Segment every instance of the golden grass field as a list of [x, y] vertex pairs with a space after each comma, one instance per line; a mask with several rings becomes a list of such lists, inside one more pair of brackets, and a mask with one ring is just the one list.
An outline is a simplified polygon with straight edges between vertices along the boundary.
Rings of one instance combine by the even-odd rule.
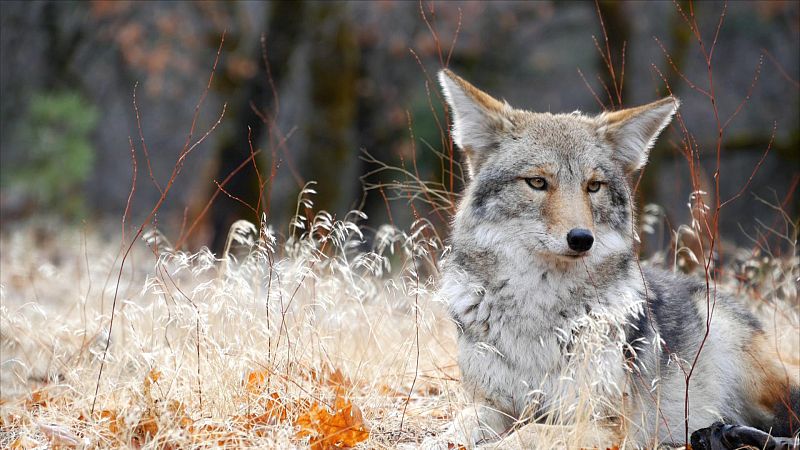
[[[425, 437], [437, 434], [465, 404], [455, 357], [455, 325], [447, 318], [444, 300], [436, 296], [437, 266], [445, 248], [435, 229], [422, 220], [406, 232], [387, 225], [375, 231], [372, 248], [366, 248], [356, 212], [341, 221], [321, 212], [312, 219], [297, 218], [288, 238], [277, 241], [270, 228], [239, 221], [232, 227], [227, 252], [217, 257], [206, 249], [193, 253], [173, 250], [168, 240], [153, 230], [137, 241], [121, 269], [120, 244], [85, 230], [64, 230], [40, 226], [2, 236], [2, 285], [0, 448], [416, 448]], [[753, 308], [782, 341], [775, 341], [786, 357], [800, 363], [799, 323], [797, 253], [787, 258], [754, 257], [737, 272], [732, 270], [724, 286], [748, 297]], [[566, 427], [534, 441], [516, 442], [522, 448], [563, 448], [579, 438], [579, 427]], [[108, 324], [117, 298], [112, 332]]]

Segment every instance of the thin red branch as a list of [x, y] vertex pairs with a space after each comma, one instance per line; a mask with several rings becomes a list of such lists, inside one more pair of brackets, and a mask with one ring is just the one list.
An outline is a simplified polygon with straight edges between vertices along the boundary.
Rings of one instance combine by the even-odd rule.
[[586, 86], [589, 90], [592, 95], [597, 102], [601, 109], [605, 109], [605, 106], [603, 102], [602, 102], [597, 94], [588, 82], [579, 67], [577, 70], [581, 78]]
[[149, 152], [143, 134], [136, 94], [138, 85], [138, 81], [134, 84], [133, 95], [133, 103], [139, 136], [146, 162], [150, 179], [160, 194], [164, 192], [163, 191], [160, 185], [155, 178], [152, 170], [150, 157], [149, 156]]
[[755, 72], [752, 80], [747, 92], [745, 96], [728, 119], [725, 122], [722, 127], [724, 131], [730, 123], [739, 113], [745, 105], [750, 99], [753, 91], [759, 79], [760, 74], [763, 63], [764, 57], [763, 53], [759, 56], [759, 61], [756, 67]]
[[[614, 68], [608, 35], [601, 12], [598, 0], [595, 0], [595, 5], [597, 13], [604, 39], [606, 52], [604, 59], [606, 62], [607, 68], [611, 77], [611, 81], [616, 91], [618, 102], [621, 108], [622, 100], [621, 82], [617, 84], [616, 74]], [[596, 39], [592, 38], [597, 46]], [[601, 55], [604, 53], [598, 49]]]
[[[220, 191], [226, 195], [233, 200], [238, 202], [250, 210], [257, 216], [258, 214], [258, 210], [240, 198], [231, 194], [226, 190], [224, 188], [220, 183], [214, 180], [214, 182], [218, 189]], [[252, 158], [249, 159], [252, 160]]]
[[794, 79], [787, 73], [785, 69], [770, 52], [766, 49], [762, 48], [761, 50], [768, 58], [778, 70], [782, 77], [788, 81], [795, 89], [800, 89], [800, 82]]
[[754, 168], [747, 181], [735, 195], [729, 199], [724, 201], [720, 204], [720, 208], [721, 208], [734, 201], [739, 198], [750, 185], [754, 177], [760, 168], [771, 149], [775, 136], [777, 129], [777, 122], [774, 122], [773, 129], [771, 134], [770, 139], [766, 148], [760, 159]]
[[252, 141], [252, 130], [248, 125], [248, 139], [249, 151], [251, 156], [251, 160], [254, 170], [256, 174], [259, 187], [258, 192], [258, 196], [257, 205], [255, 209], [255, 214], [256, 212], [257, 217], [261, 211], [264, 187], [266, 182], [264, 182], [254, 154], [255, 153]]
[[132, 200], [136, 190], [136, 184], [138, 168], [134, 145], [130, 136], [129, 137], [129, 143], [131, 156], [132, 170], [132, 177], [131, 186], [122, 219], [122, 238], [123, 246], [126, 241], [126, 225], [129, 218]]
[[262, 61], [263, 61], [266, 72], [267, 78], [267, 82], [270, 87], [273, 96], [274, 108], [273, 107], [275, 117], [279, 116], [280, 108], [280, 103], [279, 98], [272, 74], [271, 67], [267, 55], [266, 36], [263, 32], [261, 36]]
[[445, 63], [444, 67], [448, 67], [453, 52], [461, 29], [462, 23], [463, 14], [461, 9], [459, 6], [458, 10], [459, 14], [458, 16], [457, 25], [448, 53]]
[[[201, 212], [194, 220], [185, 235], [181, 235], [177, 241], [175, 247], [180, 248], [185, 241], [189, 237], [208, 211], [216, 198], [220, 194], [219, 188], [210, 198]], [[250, 163], [251, 159], [261, 152], [258, 150], [251, 155], [232, 171], [226, 177], [218, 186], [224, 186], [240, 171]]]
[[654, 36], [653, 38], [662, 51], [667, 60], [668, 63], [676, 74], [692, 89], [702, 94], [707, 97], [711, 97], [710, 96], [709, 92], [701, 88], [688, 79], [682, 71], [678, 69], [671, 56], [661, 41], [661, 40]]
[[[169, 179], [161, 194], [160, 198], [139, 227], [136, 234], [126, 248], [117, 275], [108, 332], [108, 337], [103, 351], [90, 413], [92, 416], [94, 412], [109, 348], [113, 331], [113, 326], [116, 315], [116, 306], [118, 299], [123, 269], [133, 246], [166, 200], [168, 194], [175, 181], [187, 154], [208, 136], [209, 132], [193, 146], [189, 147], [200, 109], [210, 89], [219, 59], [225, 35], [223, 33], [208, 83], [196, 106], [190, 130], [186, 141]], [[216, 123], [211, 129], [215, 129]]]
[[609, 100], [609, 103], [612, 110], [613, 110], [617, 109], [617, 105], [616, 105], [613, 97], [606, 83], [599, 74], [597, 74], [597, 78], [600, 84], [603, 88]]

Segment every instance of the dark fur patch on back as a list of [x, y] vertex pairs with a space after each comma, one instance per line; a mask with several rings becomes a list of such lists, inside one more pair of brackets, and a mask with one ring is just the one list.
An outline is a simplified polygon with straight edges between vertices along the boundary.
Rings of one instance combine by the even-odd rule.
[[[630, 318], [626, 328], [626, 346], [624, 350], [624, 355], [627, 360], [633, 360], [637, 352], [643, 351], [650, 341], [653, 334], [653, 332], [648, 320], [648, 314], [645, 312], [634, 317]], [[643, 297], [643, 292], [639, 294]]]
[[[696, 352], [697, 337], [703, 335], [702, 325], [699, 312], [693, 300], [694, 295], [706, 288], [698, 282], [687, 278], [679, 278], [667, 272], [646, 267], [643, 272], [649, 289], [645, 309], [645, 326], [655, 327], [664, 343], [661, 363], [665, 365], [669, 361], [670, 353], [674, 353], [684, 359], [688, 359]], [[655, 323], [646, 323], [651, 320]]]
[[[626, 358], [630, 359], [647, 345], [651, 345], [657, 332], [663, 342], [661, 358], [658, 363], [664, 368], [674, 353], [682, 360], [693, 361], [705, 331], [705, 321], [706, 313], [703, 307], [696, 303], [697, 297], [706, 295], [706, 284], [696, 279], [678, 276], [662, 270], [651, 268], [644, 268], [644, 276], [647, 283], [646, 303], [642, 314], [631, 318], [626, 331], [627, 342], [629, 346], [625, 351]], [[742, 305], [734, 301], [718, 301], [715, 308], [724, 309], [730, 314], [745, 328], [749, 328], [753, 334], [762, 330], [756, 318]], [[695, 383], [701, 383], [703, 379], [697, 378]]]

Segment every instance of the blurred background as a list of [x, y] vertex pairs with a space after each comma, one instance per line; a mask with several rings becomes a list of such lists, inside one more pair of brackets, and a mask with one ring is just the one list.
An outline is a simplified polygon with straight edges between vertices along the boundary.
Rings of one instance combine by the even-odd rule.
[[[647, 103], [667, 94], [666, 85], [683, 100], [681, 115], [699, 155], [695, 184], [713, 193], [718, 127], [711, 101], [699, 89], [710, 91], [707, 65], [696, 36], [681, 14], [694, 14], [707, 52], [711, 47], [721, 13], [725, 15], [713, 52], [713, 91], [722, 124], [749, 98], [723, 132], [720, 163], [720, 198], [726, 200], [745, 190], [721, 212], [720, 231], [725, 238], [746, 246], [759, 221], [772, 224], [777, 212], [758, 198], [781, 205], [792, 218], [798, 217], [797, 183], [800, 176], [800, 2], [779, 2], [541, 2], [245, 2], [3, 1], [0, 5], [1, 100], [0, 221], [4, 232], [38, 223], [91, 227], [115, 237], [131, 191], [133, 168], [131, 142], [135, 149], [137, 175], [128, 224], [139, 225], [169, 186], [169, 192], [155, 219], [167, 236], [184, 236], [189, 249], [207, 245], [218, 252], [231, 224], [240, 218], [258, 222], [259, 176], [265, 183], [261, 206], [278, 233], [286, 233], [304, 183], [316, 180], [314, 206], [342, 217], [351, 209], [362, 208], [368, 228], [391, 222], [403, 228], [419, 217], [445, 226], [449, 210], [432, 208], [428, 196], [438, 192], [439, 204], [454, 199], [463, 182], [457, 164], [450, 165], [451, 148], [435, 72], [446, 65], [481, 88], [522, 108], [551, 112], [588, 111]], [[688, 222], [692, 172], [684, 154], [686, 136], [677, 125], [661, 139], [639, 186], [640, 202], [662, 205], [669, 226]], [[409, 203], [411, 193], [391, 188], [412, 178], [430, 181], [429, 193]], [[181, 173], [168, 184], [180, 153], [214, 129], [181, 163]], [[218, 50], [219, 59], [209, 90], [205, 92]], [[191, 136], [196, 105], [203, 98]], [[249, 163], [252, 146], [258, 171]], [[604, 59], [611, 54], [613, 77]], [[599, 17], [607, 30], [607, 45]]]

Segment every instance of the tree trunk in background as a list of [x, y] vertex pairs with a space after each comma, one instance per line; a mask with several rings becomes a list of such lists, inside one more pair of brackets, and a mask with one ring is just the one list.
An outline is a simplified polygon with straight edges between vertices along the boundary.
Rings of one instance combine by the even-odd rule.
[[[258, 71], [243, 84], [233, 81], [223, 70], [217, 84], [224, 95], [235, 99], [229, 103], [224, 122], [234, 124], [225, 129], [218, 141], [213, 179], [220, 183], [249, 157], [251, 142], [254, 151], [258, 149], [268, 126], [253, 110], [253, 105], [269, 117], [273, 116], [274, 100], [269, 79], [270, 74], [274, 84], [278, 87], [287, 75], [290, 58], [304, 31], [304, 18], [305, 4], [300, 1], [277, 1], [270, 4], [266, 19], [266, 53], [270, 68], [268, 76], [262, 57], [262, 46], [257, 36], [253, 42], [238, 42], [246, 47], [247, 56], [258, 63]], [[219, 195], [210, 212], [211, 232], [209, 243], [214, 251], [221, 253], [231, 224], [237, 220], [246, 219], [258, 224], [260, 219], [250, 209], [224, 194]], [[255, 169], [250, 165], [232, 177], [225, 187], [226, 191], [255, 208], [259, 197], [259, 183]], [[269, 178], [269, 154], [260, 154], [255, 160], [264, 179]], [[233, 40], [233, 45], [246, 37], [229, 34], [225, 44]], [[198, 200], [204, 202], [218, 187], [213, 184], [208, 195], [201, 196]], [[198, 212], [206, 205], [202, 204], [195, 208]]]
[[[265, 137], [268, 128], [252, 109], [251, 103], [272, 119], [275, 105], [267, 73], [262, 63], [260, 43], [254, 50], [260, 63], [258, 73], [243, 83], [235, 83], [222, 73], [218, 89], [233, 98], [224, 121], [232, 124], [219, 136], [213, 179], [220, 182], [249, 156], [251, 141], [254, 149], [261, 148], [265, 151], [256, 158], [263, 178], [268, 179], [271, 165], [277, 164], [282, 172], [289, 171], [287, 159], [300, 170], [301, 179], [318, 181], [314, 210], [327, 210], [341, 217], [354, 206], [353, 200], [359, 198], [358, 150], [355, 139], [359, 97], [356, 89], [359, 75], [359, 45], [345, 3], [329, 3], [275, 2], [268, 11], [266, 46], [272, 82], [282, 93], [290, 78], [308, 79], [308, 89], [302, 94], [305, 98], [287, 97], [296, 104], [286, 108], [300, 113], [287, 120], [298, 129], [287, 145], [287, 153], [276, 151], [277, 161], [272, 161], [271, 148], [281, 139], [275, 136], [267, 143]], [[259, 223], [252, 210], [224, 194], [219, 194], [209, 214], [210, 237], [199, 234], [193, 244], [209, 243], [216, 252], [222, 251], [230, 225], [241, 218]], [[254, 169], [249, 165], [232, 178], [224, 188], [227, 192], [253, 207], [258, 203], [258, 180]], [[285, 217], [294, 213], [295, 203], [286, 201], [271, 205], [270, 222], [283, 223]], [[294, 182], [279, 184], [273, 195], [292, 200]], [[212, 184], [211, 191], [197, 199], [203, 203], [218, 188]], [[226, 41], [236, 42], [241, 36], [229, 35]], [[205, 204], [198, 204], [193, 213], [198, 214]]]
[[304, 124], [306, 137], [305, 179], [318, 181], [317, 194], [314, 198], [316, 210], [324, 209], [342, 218], [354, 205], [353, 201], [359, 198], [358, 150], [355, 137], [359, 99], [357, 88], [360, 53], [357, 39], [346, 4], [338, 2], [316, 3], [310, 13], [313, 23], [320, 24], [307, 32], [311, 34], [308, 66], [310, 81], [310, 107]]

